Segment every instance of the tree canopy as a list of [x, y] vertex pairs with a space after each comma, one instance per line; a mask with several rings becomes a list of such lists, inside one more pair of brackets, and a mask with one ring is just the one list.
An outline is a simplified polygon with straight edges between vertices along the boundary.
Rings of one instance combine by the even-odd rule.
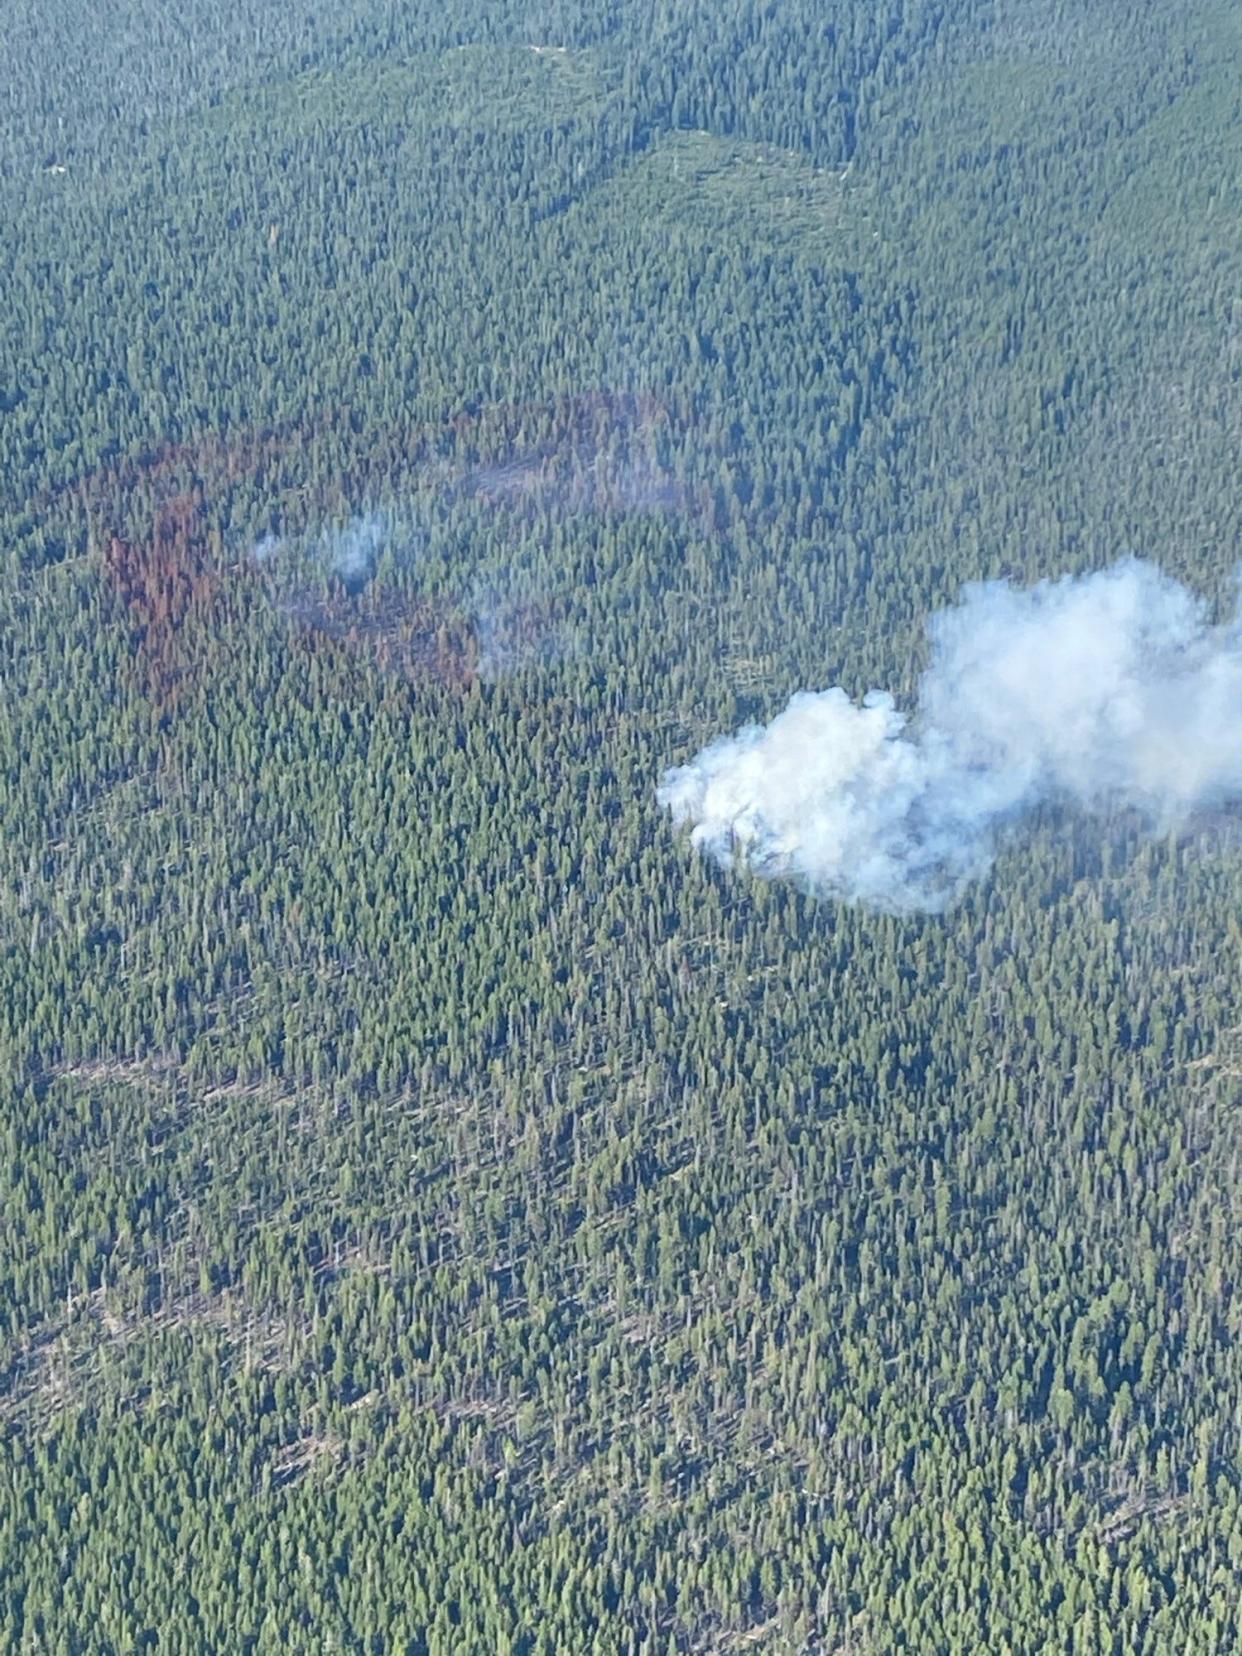
[[1123, 812], [1092, 821], [1052, 806], [1004, 840], [994, 872], [946, 916], [888, 917], [705, 862], [656, 804], [658, 777], [717, 733], [774, 713], [798, 686], [914, 692], [931, 614], [974, 578], [1036, 579], [1143, 553], [1223, 607], [1238, 554], [1236, 458], [1242, 426], [1242, 37], [1228, 5], [1049, 0], [813, 0], [259, 3], [9, 0], [0, 142], [0, 662], [0, 1215], [0, 1646], [14, 1651], [803, 1652], [1214, 1653], [1237, 1648], [1242, 861], [1236, 813], [1154, 837]]

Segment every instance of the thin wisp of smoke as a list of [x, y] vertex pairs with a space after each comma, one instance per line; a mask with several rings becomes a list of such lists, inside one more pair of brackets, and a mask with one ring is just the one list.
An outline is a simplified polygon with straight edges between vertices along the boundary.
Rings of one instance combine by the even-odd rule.
[[1005, 582], [972, 584], [957, 606], [931, 619], [931, 662], [921, 682], [917, 710], [909, 721], [886, 692], [872, 691], [859, 706], [840, 688], [797, 694], [766, 727], [750, 726], [712, 743], [687, 764], [665, 773], [658, 796], [679, 822], [693, 823], [692, 841], [727, 865], [743, 860], [762, 875], [790, 877], [820, 892], [894, 911], [943, 909], [991, 865], [997, 830], [1027, 809], [1058, 799], [1094, 811], [1116, 806], [1137, 809], [1154, 827], [1172, 827], [1195, 810], [1242, 799], [1242, 630], [1238, 617], [1214, 627], [1201, 600], [1147, 562], [1127, 560], [1107, 570], [1018, 589]]
[[478, 571], [468, 581], [454, 580], [442, 566], [420, 582], [409, 578], [429, 548], [427, 533], [413, 525], [411, 510], [370, 510], [296, 540], [268, 531], [249, 548], [249, 564], [260, 572], [269, 599], [303, 639], [325, 638], [348, 650], [359, 649], [384, 668], [408, 678], [433, 679], [461, 686], [479, 680], [492, 683], [530, 664], [556, 660], [567, 648], [556, 605], [516, 568], [500, 574]]

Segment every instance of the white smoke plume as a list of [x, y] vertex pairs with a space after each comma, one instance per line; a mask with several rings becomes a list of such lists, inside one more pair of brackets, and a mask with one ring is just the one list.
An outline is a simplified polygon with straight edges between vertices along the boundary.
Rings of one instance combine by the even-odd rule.
[[1127, 560], [1107, 570], [1018, 589], [1003, 581], [969, 585], [957, 606], [931, 618], [931, 659], [909, 722], [886, 692], [873, 691], [857, 706], [840, 688], [796, 694], [767, 727], [750, 726], [712, 743], [688, 764], [665, 773], [658, 797], [679, 821], [693, 823], [692, 841], [726, 864], [743, 860], [763, 875], [792, 877], [815, 890], [893, 911], [942, 909], [990, 866], [997, 829], [1042, 801], [1065, 801], [1093, 811], [1121, 805], [1140, 810], [1154, 827], [1171, 827], [1198, 808], [1242, 800], [1242, 624], [1212, 625], [1202, 601], [1147, 562]]
[[376, 511], [354, 517], [344, 528], [335, 531], [327, 537], [326, 552], [332, 569], [350, 592], [357, 592], [369, 581], [380, 553], [390, 535], [390, 527], [386, 519]]
[[337, 577], [350, 593], [356, 595], [371, 582], [383, 553], [390, 553], [398, 563], [408, 565], [423, 554], [427, 541], [422, 531], [392, 511], [372, 509], [354, 514], [346, 523], [319, 528], [316, 533], [289, 537], [269, 530], [249, 547], [248, 560], [257, 567], [271, 566], [278, 557], [308, 561], [310, 566], [324, 568]]

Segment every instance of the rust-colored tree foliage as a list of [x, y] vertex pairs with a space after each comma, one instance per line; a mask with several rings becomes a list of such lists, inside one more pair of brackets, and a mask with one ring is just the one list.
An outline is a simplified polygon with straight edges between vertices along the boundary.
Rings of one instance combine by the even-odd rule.
[[180, 702], [218, 655], [221, 630], [246, 583], [288, 619], [296, 645], [325, 658], [366, 662], [408, 681], [433, 680], [463, 689], [538, 653], [554, 633], [557, 619], [546, 600], [482, 601], [459, 591], [431, 599], [371, 586], [353, 593], [332, 581], [311, 590], [280, 590], [235, 546], [226, 551], [222, 525], [232, 516], [253, 517], [256, 504], [283, 533], [306, 534], [369, 501], [438, 491], [471, 498], [515, 520], [595, 513], [668, 513], [711, 527], [710, 496], [673, 474], [665, 450], [680, 421], [674, 410], [652, 397], [598, 390], [540, 402], [489, 405], [460, 411], [443, 421], [375, 428], [338, 409], [280, 431], [248, 430], [160, 444], [87, 473], [43, 506], [69, 510], [103, 554], [106, 576], [125, 609], [143, 690], [163, 712]]
[[177, 702], [210, 653], [228, 600], [223, 573], [203, 521], [200, 498], [193, 492], [176, 497], [158, 510], [151, 535], [143, 539], [126, 540], [115, 534], [110, 536], [104, 558], [108, 578], [124, 607], [145, 689], [156, 702], [164, 707]]

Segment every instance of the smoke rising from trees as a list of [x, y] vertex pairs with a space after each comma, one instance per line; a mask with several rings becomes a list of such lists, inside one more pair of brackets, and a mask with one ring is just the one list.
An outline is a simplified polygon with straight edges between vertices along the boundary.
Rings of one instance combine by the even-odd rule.
[[679, 821], [693, 824], [692, 841], [727, 865], [743, 860], [762, 875], [791, 877], [813, 890], [895, 911], [942, 909], [989, 868], [1001, 827], [1045, 801], [1068, 802], [1086, 810], [1133, 807], [1156, 828], [1171, 828], [1197, 810], [1242, 798], [1242, 630], [1237, 612], [1225, 625], [1212, 625], [1204, 602], [1149, 563], [1128, 559], [1107, 570], [1018, 589], [1003, 581], [969, 585], [957, 605], [931, 619], [931, 659], [910, 718], [881, 690], [855, 704], [841, 688], [798, 693], [767, 726], [750, 725], [709, 745], [687, 764], [665, 773], [658, 797]]

